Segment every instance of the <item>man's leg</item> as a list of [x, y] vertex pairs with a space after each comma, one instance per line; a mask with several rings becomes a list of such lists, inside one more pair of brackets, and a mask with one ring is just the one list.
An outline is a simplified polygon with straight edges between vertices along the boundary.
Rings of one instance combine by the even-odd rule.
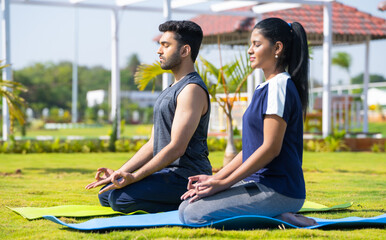
[[[106, 207], [110, 207], [110, 205], [108, 199], [111, 192], [111, 190], [106, 192], [105, 192], [101, 194], [98, 194], [98, 197], [101, 205]], [[111, 182], [110, 184], [108, 184], [101, 188], [101, 190], [108, 186], [112, 184]]]
[[111, 190], [99, 195], [99, 199], [103, 207], [104, 206], [110, 206], [113, 210], [127, 213], [139, 210], [143, 210], [149, 212], [158, 212], [176, 210], [181, 202], [180, 197], [186, 191], [187, 181], [186, 179], [172, 172], [157, 172], [140, 181], [120, 189]]

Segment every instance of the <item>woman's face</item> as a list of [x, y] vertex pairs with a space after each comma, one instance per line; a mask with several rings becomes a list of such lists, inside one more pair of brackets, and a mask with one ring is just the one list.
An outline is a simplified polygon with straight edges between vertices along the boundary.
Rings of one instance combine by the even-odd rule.
[[250, 62], [251, 66], [253, 69], [260, 68], [265, 72], [267, 70], [271, 68], [275, 68], [276, 61], [275, 58], [275, 51], [274, 46], [271, 45], [268, 39], [267, 39], [261, 34], [260, 34], [258, 29], [254, 29], [252, 32], [250, 42], [251, 40], [251, 45], [249, 49], [248, 48], [248, 53], [250, 56]]

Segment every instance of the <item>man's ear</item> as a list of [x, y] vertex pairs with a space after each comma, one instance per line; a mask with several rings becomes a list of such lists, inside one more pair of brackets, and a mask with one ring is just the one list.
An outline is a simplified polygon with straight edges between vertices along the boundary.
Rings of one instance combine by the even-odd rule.
[[191, 51], [191, 47], [188, 45], [183, 45], [180, 50], [181, 57], [186, 57], [190, 55]]

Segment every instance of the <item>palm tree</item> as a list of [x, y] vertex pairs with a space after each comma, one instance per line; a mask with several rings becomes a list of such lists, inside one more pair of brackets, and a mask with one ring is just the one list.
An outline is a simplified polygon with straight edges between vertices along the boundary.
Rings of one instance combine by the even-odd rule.
[[154, 92], [155, 86], [155, 82], [156, 78], [164, 73], [173, 73], [169, 70], [163, 70], [160, 65], [160, 61], [156, 61], [156, 62], [150, 65], [148, 64], [143, 64], [139, 65], [135, 74], [134, 79], [134, 80], [137, 85], [139, 90], [142, 91], [145, 89], [148, 84], [152, 81], [153, 90]]
[[[240, 58], [217, 69], [212, 63], [201, 57], [199, 63], [196, 62], [196, 70], [207, 86], [210, 95], [214, 101], [216, 101], [223, 110], [227, 118], [227, 144], [223, 164], [224, 166], [230, 162], [237, 153], [234, 142], [232, 116], [232, 110], [234, 102], [236, 101], [240, 93], [242, 87], [253, 70], [248, 63], [248, 59], [247, 55], [241, 55]], [[135, 75], [135, 81], [141, 91], [153, 80], [153, 86], [155, 86], [155, 78], [165, 72], [172, 72], [163, 70], [161, 69], [159, 61], [151, 65], [143, 64], [139, 66]], [[225, 98], [218, 97], [216, 94], [219, 90], [225, 93]]]
[[352, 62], [352, 58], [351, 57], [348, 53], [344, 52], [336, 52], [333, 57], [332, 60], [332, 65], [334, 65], [340, 67], [346, 71], [348, 75], [350, 82], [351, 80], [350, 71], [350, 67]]
[[[25, 115], [22, 109], [25, 105], [25, 103], [24, 99], [17, 95], [22, 91], [25, 92], [26, 90], [22, 84], [13, 81], [7, 80], [0, 80], [0, 97], [4, 97], [4, 98], [7, 103], [9, 110], [9, 111], [11, 118], [16, 118], [22, 126], [25, 122]], [[2, 69], [9, 66], [10, 65], [0, 65], [0, 69]]]

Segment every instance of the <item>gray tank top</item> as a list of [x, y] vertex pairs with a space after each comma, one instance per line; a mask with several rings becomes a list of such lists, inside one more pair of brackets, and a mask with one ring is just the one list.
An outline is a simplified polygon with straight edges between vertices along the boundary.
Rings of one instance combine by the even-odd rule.
[[185, 178], [193, 175], [202, 174], [212, 174], [212, 169], [208, 157], [207, 136], [210, 112], [210, 105], [209, 94], [206, 85], [196, 71], [188, 74], [182, 79], [175, 84], [167, 88], [160, 94], [155, 103], [154, 108], [154, 141], [153, 152], [154, 156], [160, 152], [164, 147], [170, 143], [171, 139], [171, 130], [177, 103], [177, 98], [180, 92], [189, 84], [196, 84], [202, 87], [207, 94], [208, 100], [208, 110], [201, 118], [198, 126], [191, 139], [183, 156], [182, 156], [165, 168]]

